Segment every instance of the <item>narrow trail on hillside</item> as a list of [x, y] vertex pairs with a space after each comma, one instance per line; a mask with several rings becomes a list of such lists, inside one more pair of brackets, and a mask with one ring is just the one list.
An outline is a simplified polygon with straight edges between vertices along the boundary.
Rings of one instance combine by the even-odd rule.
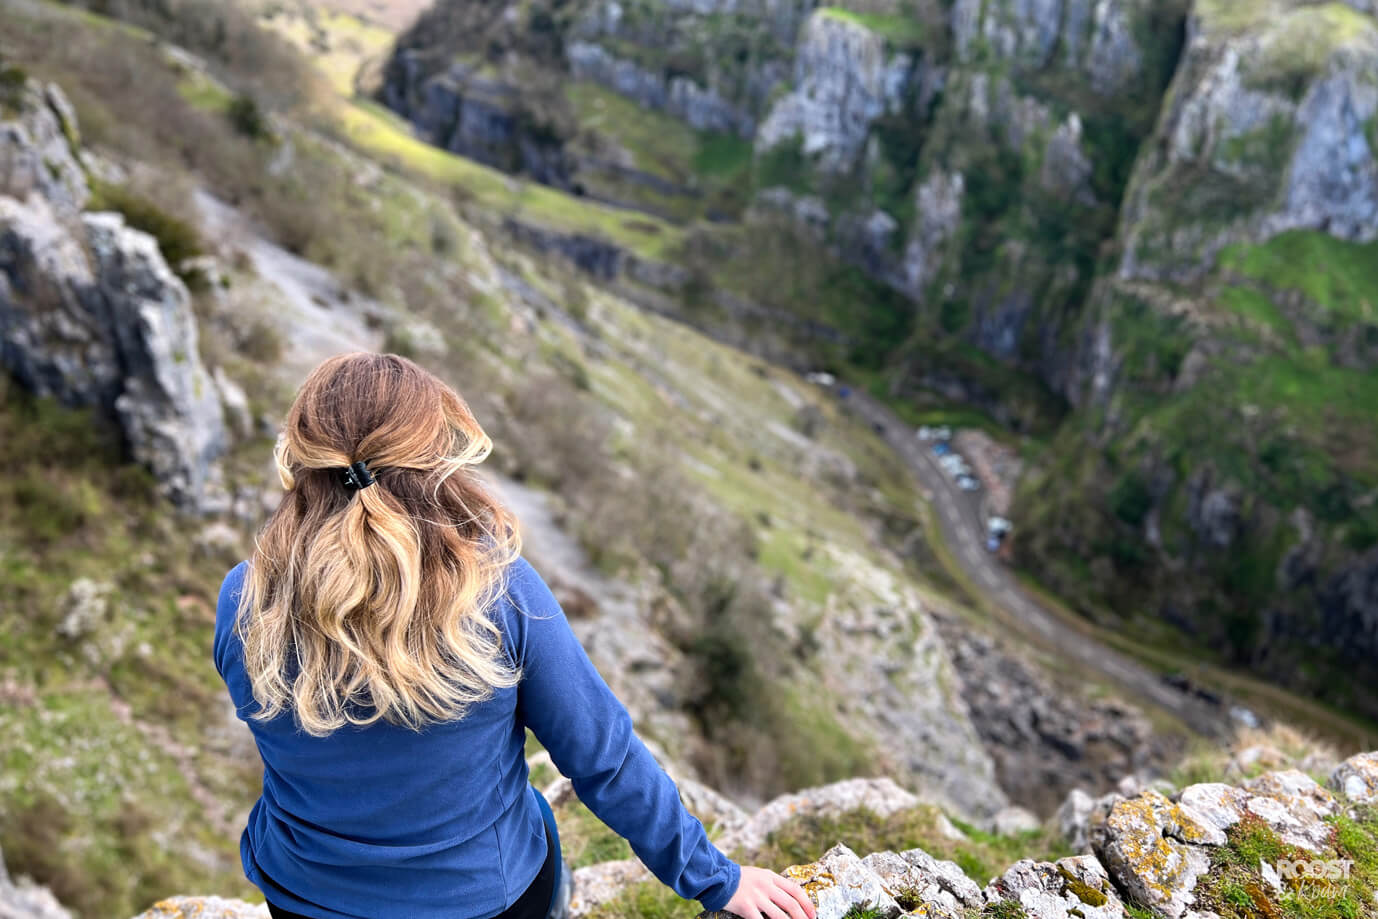
[[862, 419], [883, 429], [883, 437], [912, 471], [924, 489], [933, 495], [932, 504], [940, 524], [941, 536], [972, 585], [982, 591], [1000, 616], [1001, 622], [1036, 644], [1112, 682], [1132, 701], [1148, 702], [1178, 718], [1193, 731], [1212, 738], [1228, 735], [1231, 723], [1224, 706], [1212, 703], [1169, 685], [1153, 670], [1097, 641], [1036, 601], [1018, 584], [1014, 576], [983, 549], [983, 526], [972, 501], [944, 474], [927, 449], [913, 437], [912, 428], [876, 399], [854, 389], [847, 400]]

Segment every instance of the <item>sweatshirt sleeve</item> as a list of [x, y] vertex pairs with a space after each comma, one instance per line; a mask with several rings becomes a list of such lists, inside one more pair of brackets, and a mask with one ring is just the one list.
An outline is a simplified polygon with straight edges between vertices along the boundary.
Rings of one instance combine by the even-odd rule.
[[545, 747], [558, 770], [570, 779], [578, 798], [603, 822], [629, 842], [633, 851], [654, 876], [686, 900], [697, 900], [709, 911], [722, 909], [736, 892], [742, 869], [711, 843], [701, 822], [683, 807], [677, 787], [635, 733], [630, 715], [592, 664], [548, 586], [524, 558], [517, 559], [510, 573], [508, 591], [514, 610], [511, 626], [512, 649], [524, 672], [518, 687], [518, 715]]

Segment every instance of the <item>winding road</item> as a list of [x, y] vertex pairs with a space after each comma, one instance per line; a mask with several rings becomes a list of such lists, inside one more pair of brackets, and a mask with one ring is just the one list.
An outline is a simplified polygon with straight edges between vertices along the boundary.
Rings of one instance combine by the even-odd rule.
[[877, 400], [853, 388], [844, 400], [859, 417], [874, 426], [912, 471], [923, 489], [930, 493], [943, 538], [951, 554], [973, 584], [978, 585], [1003, 623], [1024, 637], [1090, 673], [1099, 674], [1119, 688], [1130, 700], [1150, 703], [1175, 716], [1195, 732], [1208, 736], [1221, 736], [1229, 730], [1229, 717], [1224, 707], [1172, 686], [1150, 668], [1102, 644], [1032, 598], [1018, 583], [1013, 574], [984, 549], [984, 526], [977, 497], [960, 490], [938, 465], [930, 448], [915, 438], [912, 427]]

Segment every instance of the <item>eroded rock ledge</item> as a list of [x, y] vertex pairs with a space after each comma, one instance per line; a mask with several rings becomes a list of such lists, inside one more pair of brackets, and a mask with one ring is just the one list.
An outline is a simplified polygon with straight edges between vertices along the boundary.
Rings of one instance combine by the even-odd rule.
[[[1378, 846], [1378, 751], [1353, 756], [1333, 770], [1324, 786], [1296, 768], [1267, 773], [1239, 785], [1200, 782], [1168, 795], [1152, 788], [1130, 797], [1115, 793], [1081, 808], [1070, 798], [1058, 820], [1064, 834], [1090, 840], [1090, 851], [1049, 862], [1022, 858], [983, 886], [953, 861], [937, 859], [921, 848], [860, 854], [842, 842], [833, 845], [816, 861], [783, 870], [808, 891], [816, 906], [818, 919], [924, 917], [933, 919], [1119, 919], [1147, 915], [1168, 919], [1216, 919], [1224, 890], [1237, 888], [1273, 904], [1298, 887], [1271, 862], [1311, 859], [1335, 863], [1374, 856], [1354, 851], [1359, 835]], [[753, 841], [790, 817], [837, 812], [838, 808], [866, 806], [888, 812], [914, 804], [913, 796], [884, 779], [854, 779], [788, 795], [769, 803], [719, 840], [730, 847]], [[573, 917], [590, 916], [629, 886], [653, 880], [635, 858], [584, 867], [574, 873]], [[213, 897], [169, 897], [134, 919], [264, 919], [264, 906]], [[25, 882], [15, 885], [0, 873], [0, 919], [6, 919], [46, 892]], [[1329, 887], [1330, 895], [1375, 897], [1362, 879], [1377, 866], [1361, 864], [1350, 872], [1358, 878], [1352, 885]], [[698, 919], [736, 919], [732, 913], [702, 913]], [[48, 916], [65, 916], [53, 900]], [[1268, 853], [1253, 865], [1246, 856]]]

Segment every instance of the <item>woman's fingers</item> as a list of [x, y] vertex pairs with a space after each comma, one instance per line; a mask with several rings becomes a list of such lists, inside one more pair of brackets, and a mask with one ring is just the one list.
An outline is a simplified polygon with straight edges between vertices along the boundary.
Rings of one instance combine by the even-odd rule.
[[[763, 919], [790, 919], [787, 913], [768, 899], [756, 905], [759, 910]], [[767, 893], [763, 892], [764, 897], [770, 895]]]
[[810, 915], [796, 893], [787, 885], [791, 883], [788, 879], [781, 877], [777, 882], [771, 894], [771, 898], [773, 903], [785, 910], [790, 919], [810, 919]]

